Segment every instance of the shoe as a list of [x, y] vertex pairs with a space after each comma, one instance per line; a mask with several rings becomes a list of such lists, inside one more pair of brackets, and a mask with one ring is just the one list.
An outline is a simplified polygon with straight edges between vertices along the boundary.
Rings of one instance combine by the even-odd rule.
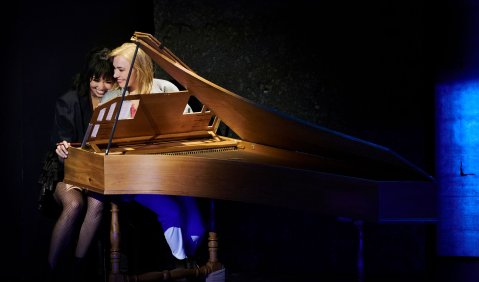
[[[180, 259], [175, 259], [175, 269], [199, 269], [199, 266], [194, 258], [186, 258], [185, 259], [179, 260]], [[185, 277], [183, 278], [174, 280], [177, 282], [200, 282], [204, 281], [204, 277]]]
[[185, 261], [186, 269], [198, 269], [200, 268], [196, 260], [192, 258], [186, 258]]
[[175, 257], [174, 262], [173, 270], [174, 269], [187, 269], [186, 259], [181, 259], [183, 260], [177, 259]]
[[178, 269], [198, 269], [200, 268], [199, 265], [195, 259], [191, 258], [184, 258], [186, 259], [178, 260], [180, 259], [175, 259], [175, 268]]

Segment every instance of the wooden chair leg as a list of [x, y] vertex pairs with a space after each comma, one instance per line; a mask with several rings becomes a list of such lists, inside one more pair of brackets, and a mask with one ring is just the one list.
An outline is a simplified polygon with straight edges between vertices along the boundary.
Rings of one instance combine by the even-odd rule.
[[111, 215], [110, 238], [110, 245], [111, 243], [110, 256], [111, 267], [110, 271], [109, 280], [111, 282], [119, 281], [123, 281], [123, 278], [120, 272], [120, 255], [121, 257], [120, 250], [120, 229], [118, 215], [119, 217], [119, 209], [117, 204], [111, 202]]
[[[218, 261], [218, 244], [217, 233], [214, 231], [209, 231], [208, 242], [209, 260], [205, 265], [194, 269], [177, 269], [154, 272], [149, 272], [136, 275], [129, 275], [120, 273], [120, 237], [119, 214], [119, 210], [118, 205], [112, 202], [111, 205], [111, 220], [110, 239], [111, 247], [110, 252], [111, 268], [109, 278], [109, 282], [139, 282], [170, 281], [187, 277], [206, 277], [211, 273], [223, 269], [223, 265]], [[212, 201], [211, 210], [211, 220], [214, 220], [214, 203]], [[214, 222], [210, 223], [210, 228], [214, 230]]]

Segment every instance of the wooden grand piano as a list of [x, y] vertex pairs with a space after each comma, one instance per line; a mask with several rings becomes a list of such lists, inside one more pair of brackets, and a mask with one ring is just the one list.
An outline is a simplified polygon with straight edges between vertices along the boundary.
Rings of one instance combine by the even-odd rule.
[[[194, 72], [151, 35], [137, 32], [131, 37], [159, 66], [186, 89], [180, 92], [154, 95], [132, 95], [116, 98], [98, 107], [92, 116], [90, 129], [87, 133], [87, 145], [80, 148], [71, 148], [65, 163], [65, 182], [85, 187], [93, 191], [107, 195], [130, 194], [157, 194], [184, 195], [278, 206], [313, 211], [326, 215], [351, 218], [374, 222], [432, 222], [436, 220], [435, 181], [422, 170], [387, 148], [293, 118], [258, 105], [207, 80]], [[218, 130], [221, 121], [240, 137], [234, 138], [219, 135]], [[194, 113], [182, 113], [185, 107], [193, 98], [202, 105]], [[135, 104], [137, 108], [134, 118], [127, 117], [121, 112]], [[118, 232], [115, 206], [113, 206], [113, 240]], [[112, 272], [118, 271], [114, 251], [112, 257]], [[108, 146], [111, 129], [115, 127], [113, 139]], [[115, 116], [120, 109], [119, 118], [115, 126]], [[118, 248], [112, 240], [113, 249]]]

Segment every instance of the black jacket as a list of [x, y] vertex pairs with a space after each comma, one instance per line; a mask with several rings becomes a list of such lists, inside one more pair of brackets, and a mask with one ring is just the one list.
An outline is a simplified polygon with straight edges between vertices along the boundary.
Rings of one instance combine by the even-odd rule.
[[92, 114], [92, 108], [89, 95], [83, 96], [79, 96], [77, 91], [71, 90], [57, 99], [55, 107], [54, 123], [52, 137], [52, 145], [54, 145], [58, 142], [65, 140], [69, 142], [81, 142], [83, 138]]

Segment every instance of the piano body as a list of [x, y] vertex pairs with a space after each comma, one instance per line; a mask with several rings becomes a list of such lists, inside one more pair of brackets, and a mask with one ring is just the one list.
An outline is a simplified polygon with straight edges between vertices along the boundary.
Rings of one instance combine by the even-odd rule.
[[[174, 93], [165, 93], [154, 95], [132, 95], [116, 98], [98, 107], [92, 116], [87, 145], [81, 148], [70, 148], [69, 157], [65, 163], [65, 182], [85, 187], [93, 191], [107, 195], [128, 194], [156, 194], [183, 195], [279, 206], [318, 212], [322, 214], [374, 222], [434, 222], [436, 218], [436, 191], [434, 179], [417, 167], [387, 148], [290, 117], [254, 103], [207, 80], [195, 73], [157, 40], [149, 34], [136, 32], [132, 38], [156, 63], [187, 90]], [[234, 138], [219, 135], [217, 130], [221, 121], [240, 137]], [[193, 96], [203, 107], [192, 113], [182, 113]], [[124, 111], [133, 104], [138, 106], [134, 118], [125, 118]], [[104, 154], [113, 126], [115, 130], [108, 154]], [[115, 114], [120, 110], [120, 118], [115, 126]]]

